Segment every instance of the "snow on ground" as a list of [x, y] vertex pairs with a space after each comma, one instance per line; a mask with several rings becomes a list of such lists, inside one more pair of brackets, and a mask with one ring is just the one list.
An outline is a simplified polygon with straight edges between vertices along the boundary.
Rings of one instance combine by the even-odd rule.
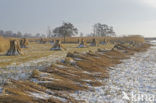
[[32, 96], [37, 99], [46, 99], [44, 100], [51, 98], [51, 97], [55, 99], [57, 99], [61, 101], [63, 102], [61, 103], [67, 103], [67, 100], [65, 98], [53, 95], [55, 93], [51, 92], [53, 91], [47, 90], [48, 93], [40, 92], [28, 92], [30, 96]]
[[114, 69], [110, 71], [110, 78], [108, 79], [103, 80], [104, 86], [95, 88], [95, 91], [79, 91], [73, 94], [70, 94], [74, 97], [79, 100], [85, 100], [86, 102], [87, 103], [119, 103], [156, 103], [156, 46], [152, 46], [147, 52], [143, 52], [135, 54], [134, 56], [129, 59], [125, 60], [123, 60], [123, 63], [117, 65], [117, 66], [111, 68]]
[[44, 68], [49, 66], [53, 63], [54, 63], [59, 60], [59, 61], [64, 58], [66, 54], [63, 54], [59, 55], [50, 55], [47, 57], [43, 57], [39, 59], [30, 61], [19, 65], [13, 64], [4, 69], [1, 69], [0, 74], [0, 85], [3, 85], [6, 80], [7, 82], [8, 78], [12, 78], [17, 80], [20, 79], [29, 79], [27, 78], [31, 75], [32, 71], [32, 70], [37, 69], [44, 69]]
[[42, 93], [30, 92], [30, 95], [37, 98], [42, 99], [49, 99], [51, 96], [45, 93]]

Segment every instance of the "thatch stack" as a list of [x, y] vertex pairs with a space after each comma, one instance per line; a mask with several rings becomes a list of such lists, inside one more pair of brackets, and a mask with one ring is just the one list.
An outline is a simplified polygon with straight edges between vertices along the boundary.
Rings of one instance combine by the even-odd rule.
[[123, 48], [118, 44], [114, 45], [115, 46], [111, 49], [116, 50], [123, 50]]
[[21, 55], [23, 54], [21, 49], [20, 46], [19, 41], [17, 40], [11, 40], [10, 43], [10, 48], [7, 53], [6, 55], [10, 56], [14, 56]]
[[113, 50], [125, 50], [123, 51], [128, 50], [130, 50], [130, 48], [133, 48], [128, 45], [120, 44], [116, 44], [115, 46], [114, 44]]
[[97, 46], [97, 42], [95, 38], [94, 38], [90, 44], [90, 46]]
[[101, 43], [102, 44], [107, 44], [107, 42], [105, 38]]
[[41, 37], [40, 42], [41, 44], [45, 44], [46, 42], [46, 40], [42, 38]]
[[36, 69], [35, 68], [32, 72], [31, 77], [34, 78], [38, 78], [40, 75], [40, 71]]
[[60, 40], [56, 40], [52, 48], [50, 49], [53, 50], [65, 50], [65, 49], [61, 43], [61, 41]]
[[86, 42], [85, 43], [84, 39], [81, 39], [81, 41], [78, 47], [78, 48], [82, 48], [87, 47]]
[[28, 48], [27, 45], [28, 47], [29, 42], [26, 38], [22, 38], [24, 39], [20, 40], [20, 47], [23, 48]]
[[80, 53], [79, 53], [75, 51], [73, 52], [74, 53], [68, 52], [66, 57], [77, 58], [79, 58], [80, 57]]
[[66, 57], [64, 61], [65, 64], [75, 65], [76, 64], [76, 60], [75, 62], [74, 59], [70, 57]]
[[77, 41], [78, 45], [80, 43], [80, 39], [78, 37]]

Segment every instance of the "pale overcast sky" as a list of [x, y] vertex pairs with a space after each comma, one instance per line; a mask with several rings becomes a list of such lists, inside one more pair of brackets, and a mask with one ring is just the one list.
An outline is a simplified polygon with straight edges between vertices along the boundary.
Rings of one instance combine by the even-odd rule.
[[141, 34], [145, 36], [156, 36], [156, 0], [0, 0], [0, 29], [7, 30], [11, 30], [15, 32], [20, 31], [24, 32], [37, 33], [46, 33], [48, 25], [52, 28], [56, 28], [54, 27], [61, 25], [63, 21], [73, 23], [79, 30], [79, 32], [82, 32], [86, 34], [92, 32], [92, 25], [98, 22], [106, 24], [113, 26], [116, 33], [119, 34]]

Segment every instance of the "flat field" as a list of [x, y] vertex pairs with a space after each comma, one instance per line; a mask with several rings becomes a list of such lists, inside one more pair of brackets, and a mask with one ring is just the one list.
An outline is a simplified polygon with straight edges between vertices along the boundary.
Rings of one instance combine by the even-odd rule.
[[[57, 51], [51, 51], [52, 44], [50, 43], [41, 44], [37, 42], [30, 42], [28, 48], [22, 49], [24, 54], [19, 56], [5, 56], [6, 52], [1, 53], [0, 60], [0, 103], [88, 103], [92, 103], [109, 102], [115, 98], [114, 95], [121, 97], [122, 93], [121, 94], [122, 89], [126, 90], [130, 90], [128, 87], [129, 83], [133, 83], [128, 80], [135, 80], [134, 85], [138, 87], [136, 78], [132, 78], [137, 74], [133, 73], [139, 69], [137, 68], [130, 68], [139, 66], [141, 70], [146, 62], [141, 63], [145, 58], [149, 57], [149, 53], [148, 49], [151, 45], [144, 42], [134, 42], [134, 38], [124, 42], [117, 41], [120, 43], [115, 45], [112, 43], [101, 44], [95, 47], [90, 46], [88, 42], [88, 47], [84, 48], [77, 48], [79, 44], [77, 43], [71, 43], [63, 44], [63, 47], [67, 50]], [[120, 89], [114, 93], [113, 92], [115, 87]], [[141, 57], [139, 54], [138, 56], [137, 52], [141, 52]], [[122, 85], [123, 80], [126, 85]], [[156, 50], [154, 48], [150, 53]], [[131, 65], [135, 63], [135, 66]], [[139, 64], [142, 64], [141, 68]], [[148, 82], [143, 84], [149, 84]], [[125, 63], [126, 59], [128, 62]], [[153, 80], [153, 77], [150, 79]], [[133, 55], [136, 53], [137, 55]], [[142, 76], [142, 74], [139, 75]]]
[[65, 57], [68, 52], [75, 52], [73, 51], [82, 52], [86, 52], [90, 51], [90, 50], [94, 52], [95, 50], [96, 52], [98, 48], [111, 49], [114, 45], [112, 44], [100, 45], [97, 47], [93, 47], [89, 46], [86, 48], [77, 48], [79, 44], [71, 44], [73, 43], [63, 44], [63, 45], [66, 49], [67, 50], [57, 51], [51, 51], [50, 49], [52, 48], [52, 44], [48, 43], [44, 44], [37, 43], [35, 42], [31, 42], [28, 46], [28, 48], [23, 48], [22, 50], [24, 54], [25, 55], [17, 56], [8, 56], [4, 55], [6, 54], [5, 52], [1, 53], [0, 54], [0, 68], [3, 68], [18, 66], [18, 65], [30, 62], [34, 63], [32, 65], [42, 64], [44, 62], [48, 61], [48, 57], [52, 58], [54, 62], [57, 58], [61, 57]]

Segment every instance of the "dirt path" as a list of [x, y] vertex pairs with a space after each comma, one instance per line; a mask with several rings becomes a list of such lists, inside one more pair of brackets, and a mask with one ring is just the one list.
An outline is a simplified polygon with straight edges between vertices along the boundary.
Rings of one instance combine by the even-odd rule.
[[156, 103], [156, 46], [152, 46], [147, 52], [138, 53], [133, 56], [129, 59], [125, 60], [123, 60], [123, 63], [119, 64], [115, 67], [111, 68], [114, 69], [110, 71], [110, 78], [106, 80], [103, 80], [103, 82], [105, 86], [96, 88], [94, 92], [88, 91], [87, 92], [81, 91], [74, 93], [76, 94], [71, 94], [76, 98], [82, 100], [86, 100], [87, 103], [133, 103]]

